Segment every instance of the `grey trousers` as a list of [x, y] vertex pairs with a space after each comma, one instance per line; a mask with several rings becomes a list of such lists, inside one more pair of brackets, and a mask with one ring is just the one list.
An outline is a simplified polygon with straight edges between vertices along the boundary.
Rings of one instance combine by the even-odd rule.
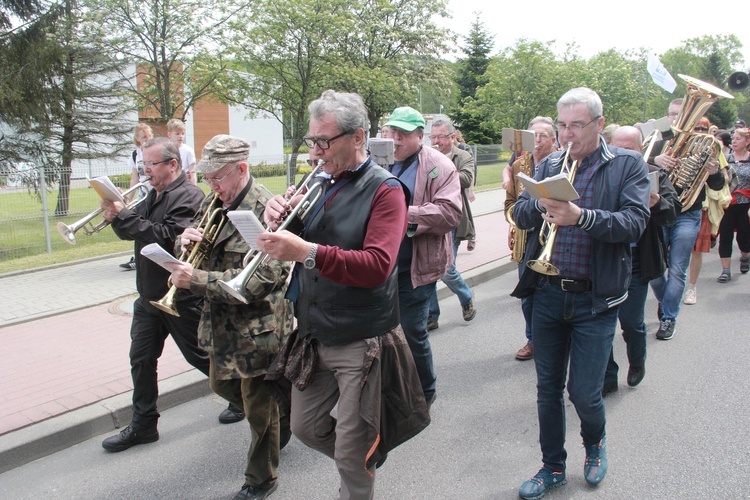
[[[340, 475], [340, 499], [366, 500], [374, 498], [375, 466], [369, 470], [364, 467], [368, 450], [367, 425], [360, 415], [360, 398], [366, 345], [364, 341], [357, 341], [343, 346], [327, 347], [318, 342], [318, 364], [313, 383], [303, 391], [292, 388], [291, 430], [306, 445], [334, 459]], [[331, 412], [338, 403], [337, 418], [332, 417]]]

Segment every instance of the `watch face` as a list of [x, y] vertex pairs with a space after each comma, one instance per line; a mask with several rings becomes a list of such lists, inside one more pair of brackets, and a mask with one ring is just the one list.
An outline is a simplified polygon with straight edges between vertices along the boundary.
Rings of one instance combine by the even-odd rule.
[[312, 258], [309, 257], [304, 260], [303, 264], [306, 269], [313, 269], [315, 266], [315, 260]]

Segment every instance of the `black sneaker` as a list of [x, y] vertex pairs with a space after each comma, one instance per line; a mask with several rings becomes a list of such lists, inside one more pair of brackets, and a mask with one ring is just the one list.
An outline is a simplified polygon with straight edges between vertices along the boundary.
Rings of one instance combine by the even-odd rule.
[[476, 309], [472, 299], [468, 304], [462, 306], [462, 312], [463, 318], [466, 322], [473, 320], [476, 314]]
[[106, 450], [112, 452], [118, 452], [123, 451], [135, 445], [155, 442], [160, 438], [156, 427], [145, 429], [139, 429], [132, 426], [132, 423], [122, 430], [118, 435], [107, 438], [102, 442], [102, 447]]
[[230, 403], [227, 408], [220, 413], [218, 417], [219, 422], [223, 424], [229, 424], [238, 422], [244, 420], [245, 418], [244, 410]]
[[278, 483], [275, 483], [271, 486], [266, 488], [245, 484], [237, 494], [233, 498], [233, 500], [261, 500], [266, 498], [272, 494], [278, 487]]
[[135, 270], [136, 268], [135, 258], [131, 257], [130, 261], [126, 263], [120, 264], [119, 267], [120, 267], [127, 270]]
[[675, 332], [675, 320], [671, 319], [665, 319], [660, 322], [659, 330], [656, 333], [656, 338], [660, 340], [670, 340], [673, 336]]

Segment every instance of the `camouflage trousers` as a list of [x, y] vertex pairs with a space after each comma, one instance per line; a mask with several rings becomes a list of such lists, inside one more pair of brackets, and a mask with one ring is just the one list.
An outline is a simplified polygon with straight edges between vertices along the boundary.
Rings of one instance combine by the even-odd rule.
[[247, 464], [245, 474], [245, 484], [266, 488], [272, 485], [277, 481], [280, 450], [279, 445], [280, 428], [278, 407], [272, 395], [269, 382], [265, 381], [263, 375], [250, 378], [221, 380], [216, 379], [214, 360], [210, 355], [210, 364], [209, 379], [211, 388], [214, 392], [234, 405], [243, 408], [251, 431], [251, 442], [247, 457]]

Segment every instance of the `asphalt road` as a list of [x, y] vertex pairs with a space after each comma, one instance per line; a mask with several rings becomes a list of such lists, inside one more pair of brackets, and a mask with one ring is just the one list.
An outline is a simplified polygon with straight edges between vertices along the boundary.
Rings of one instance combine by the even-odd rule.
[[[714, 282], [720, 271], [717, 255], [707, 256], [698, 290], [698, 305], [683, 307], [673, 341], [656, 341], [655, 301], [650, 295], [646, 310], [649, 329], [647, 375], [637, 389], [624, 385], [627, 365], [622, 337], [616, 336], [615, 353], [621, 367], [619, 392], [607, 396], [609, 475], [598, 488], [587, 487], [582, 474], [584, 453], [578, 432], [579, 423], [572, 406], [568, 402], [568, 484], [549, 493], [545, 498], [681, 499], [749, 498], [750, 454], [748, 360], [750, 353], [748, 338], [750, 275], [738, 275], [725, 286]], [[453, 296], [441, 302], [440, 328], [431, 335], [438, 376], [438, 397], [432, 409], [433, 422], [424, 432], [391, 453], [384, 467], [378, 471], [376, 496], [381, 499], [517, 499], [517, 488], [540, 468], [533, 362], [518, 362], [512, 357], [524, 341], [519, 301], [507, 295], [517, 279], [512, 272], [475, 287], [478, 314], [472, 323], [462, 322], [458, 301]], [[161, 441], [110, 455], [100, 448], [101, 436], [0, 475], [0, 497], [10, 499], [230, 499], [242, 485], [248, 434], [245, 423], [222, 426], [215, 419], [225, 404], [213, 395], [164, 411], [160, 423]], [[280, 486], [272, 499], [336, 499], [339, 480], [333, 462], [309, 449], [294, 438], [281, 455]]]

